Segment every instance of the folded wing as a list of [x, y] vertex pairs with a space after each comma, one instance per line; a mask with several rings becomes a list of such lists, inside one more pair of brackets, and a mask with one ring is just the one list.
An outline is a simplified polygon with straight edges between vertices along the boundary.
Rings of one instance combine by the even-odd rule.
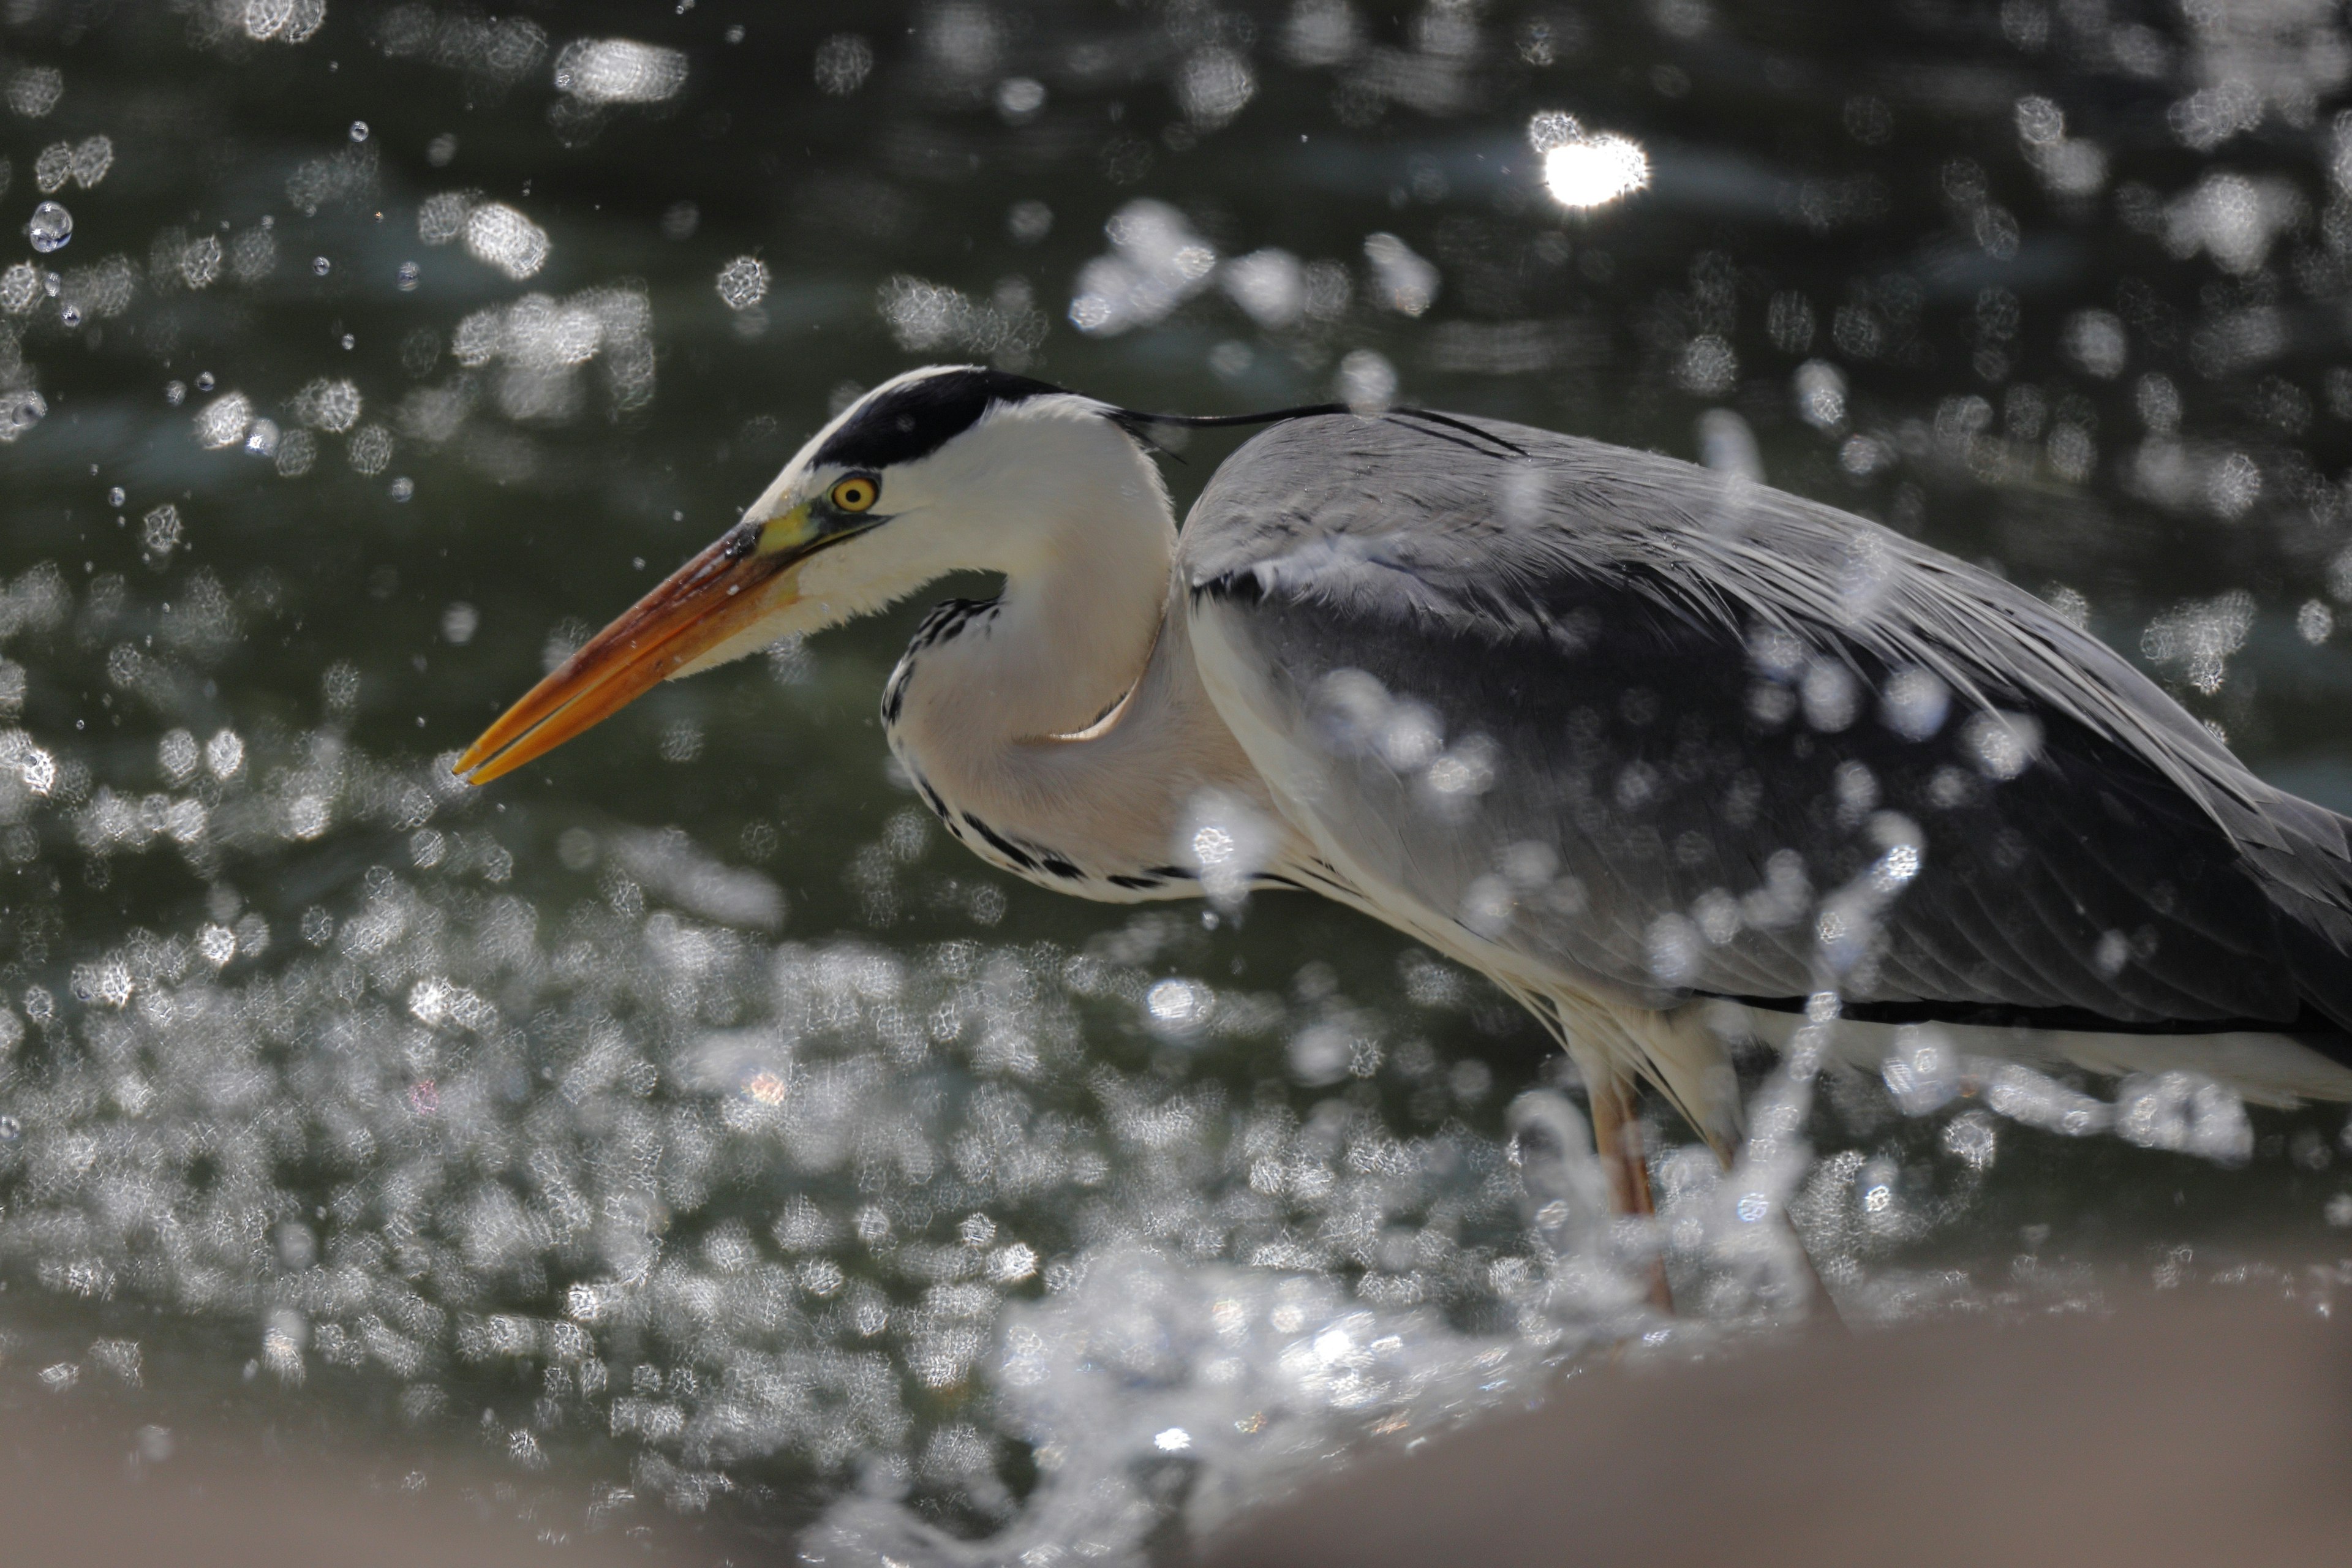
[[2115, 652], [2000, 580], [1844, 512], [1675, 461], [1495, 422], [1474, 426], [1400, 415], [1298, 420], [1260, 436], [1223, 467], [1186, 523], [1181, 563], [1211, 693], [1302, 828], [1363, 890], [1614, 1000], [1663, 1007], [1705, 994], [1782, 1005], [1831, 986], [1861, 1016], [2163, 1030], [2251, 1026], [2336, 1034], [2352, 1026], [2352, 858], [2345, 818], [2269, 787]]

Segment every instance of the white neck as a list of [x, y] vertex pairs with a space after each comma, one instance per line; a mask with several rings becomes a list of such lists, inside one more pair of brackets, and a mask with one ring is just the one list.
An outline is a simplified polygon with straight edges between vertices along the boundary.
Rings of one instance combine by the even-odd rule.
[[[1171, 578], [1177, 531], [1158, 472], [1129, 440], [1104, 423], [1085, 479], [1066, 488], [1066, 505], [1030, 491], [1021, 521], [971, 518], [976, 536], [997, 541], [996, 558], [970, 563], [1005, 574], [1004, 592], [991, 605], [929, 620], [893, 676], [883, 704], [892, 744], [962, 840], [987, 858], [1064, 890], [1110, 898], [1183, 895], [1189, 888], [1123, 889], [1104, 879], [1170, 862], [1177, 821], [1202, 788], [1264, 792], [1202, 690]], [[1036, 870], [1005, 855], [989, 836], [1021, 846], [1034, 859], [1077, 866], [1087, 877]]]
[[1112, 482], [1076, 485], [1042, 498], [1045, 506], [1016, 521], [971, 518], [965, 524], [975, 537], [996, 546], [971, 565], [1004, 573], [1004, 588], [992, 607], [954, 633], [909, 651], [914, 665], [902, 722], [929, 738], [958, 742], [968, 755], [994, 751], [1008, 743], [1068, 734], [1095, 723], [1139, 678], [1158, 633], [1167, 595], [1176, 533], [1167, 498], [1147, 458], [1115, 431], [1103, 431], [1113, 447], [1091, 468], [1110, 467]]

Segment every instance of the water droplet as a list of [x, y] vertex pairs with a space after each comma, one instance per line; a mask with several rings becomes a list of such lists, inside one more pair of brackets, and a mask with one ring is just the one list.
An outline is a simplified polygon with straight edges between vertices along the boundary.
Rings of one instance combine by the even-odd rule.
[[1009, 123], [1021, 124], [1034, 119], [1043, 108], [1048, 93], [1043, 84], [1029, 77], [1017, 77], [1007, 79], [999, 85], [996, 94], [996, 106], [1001, 116]]
[[209, 371], [197, 374], [194, 384], [195, 390], [201, 393], [210, 393], [215, 385], [215, 379]]
[[47, 412], [47, 403], [37, 392], [28, 387], [22, 387], [0, 393], [0, 443], [11, 443], [39, 422]]
[[1598, 206], [1648, 185], [1649, 163], [1640, 144], [1612, 133], [1590, 133], [1572, 117], [1554, 110], [1536, 113], [1528, 128], [1528, 142], [1544, 161], [1545, 184], [1556, 199], [1572, 208]]
[[1375, 351], [1359, 348], [1342, 358], [1333, 386], [1340, 397], [1354, 412], [1368, 416], [1386, 411], [1398, 391], [1398, 374], [1392, 363]]
[[1042, 240], [1051, 229], [1054, 216], [1051, 207], [1042, 200], [1030, 199], [1017, 202], [1007, 211], [1007, 229], [1017, 243], [1027, 245]]
[[22, 1129], [21, 1124], [16, 1117], [8, 1115], [0, 1115], [0, 1142], [14, 1142], [21, 1137]]
[[397, 286], [403, 291], [411, 291], [418, 287], [422, 270], [415, 261], [404, 261], [397, 268]]
[[54, 201], [43, 201], [36, 206], [26, 229], [35, 251], [46, 254], [60, 249], [69, 241], [73, 227], [72, 216], [62, 205]]
[[68, 328], [77, 327], [81, 323], [82, 314], [78, 306], [67, 304], [60, 307], [60, 319], [63, 324]]
[[370, 129], [365, 121], [354, 121], [351, 125], [349, 133], [352, 141], [355, 142], [363, 142], [369, 138]]
[[324, 256], [315, 257], [311, 265], [315, 276], [326, 277], [331, 271], [331, 261]]

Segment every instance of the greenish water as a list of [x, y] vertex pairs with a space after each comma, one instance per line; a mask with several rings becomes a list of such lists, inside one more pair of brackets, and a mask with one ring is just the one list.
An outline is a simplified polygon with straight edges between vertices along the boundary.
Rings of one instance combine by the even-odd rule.
[[[1326, 398], [1348, 364], [1414, 401], [1693, 456], [1745, 432], [1769, 480], [1874, 516], [2076, 607], [2282, 784], [2352, 809], [2351, 507], [2352, 132], [2336, 129], [2347, 43], [2333, 14], [1961, 7], [940, 5], [439, 8], [19, 1], [0, 20], [0, 705], [1, 1260], [13, 1381], [68, 1365], [85, 1392], [142, 1344], [142, 1411], [232, 1398], [247, 1418], [517, 1467], [583, 1530], [646, 1527], [690, 1555], [720, 1531], [779, 1541], [821, 1517], [839, 1554], [955, 1555], [934, 1528], [1023, 1550], [1158, 1550], [1332, 1446], [1387, 1440], [1539, 1387], [1559, 1361], [1638, 1321], [1599, 1238], [1542, 1217], [1557, 1192], [1510, 1139], [1566, 1101], [1543, 1038], [1483, 985], [1338, 909], [1270, 898], [1214, 930], [1182, 905], [1136, 916], [1008, 883], [943, 840], [888, 773], [875, 704], [922, 605], [656, 694], [484, 795], [448, 784], [446, 759], [559, 655], [721, 530], [844, 397], [913, 363], [988, 358], [1131, 406], [1213, 413]], [[1904, 1119], [1872, 1079], [1832, 1080], [1811, 1110], [1799, 1223], [1852, 1316], [2047, 1306], [2210, 1273], [2322, 1290], [2305, 1266], [2340, 1252], [2339, 1110], [2255, 1113], [2242, 1168], [1964, 1111]], [[1784, 1276], [1729, 1247], [1710, 1163], [1669, 1149], [1667, 1240], [1697, 1337], [1777, 1322]], [[1581, 212], [1549, 195], [1529, 132], [1548, 110], [1645, 149], [1647, 189]], [[1231, 444], [1202, 437], [1169, 470], [1181, 505]], [[71, 213], [70, 241], [37, 253], [25, 236], [44, 199]]]

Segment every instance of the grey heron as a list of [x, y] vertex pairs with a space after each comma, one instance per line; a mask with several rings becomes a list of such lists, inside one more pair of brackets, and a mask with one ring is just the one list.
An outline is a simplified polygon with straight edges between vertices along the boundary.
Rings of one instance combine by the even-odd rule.
[[[1492, 420], [1330, 406], [1217, 419], [1144, 415], [996, 370], [933, 366], [878, 385], [818, 432], [728, 531], [576, 652], [457, 759], [458, 773], [484, 784], [598, 722], [654, 685], [871, 612], [958, 571], [1001, 574], [997, 596], [942, 603], [925, 618], [882, 697], [888, 743], [948, 830], [985, 860], [1044, 887], [1118, 903], [1304, 889], [1353, 906], [1492, 978], [1543, 1022], [1581, 1069], [1615, 1202], [1634, 1212], [1650, 1203], [1632, 1096], [1646, 1080], [1725, 1154], [1741, 1130], [1724, 1018], [1767, 1040], [1831, 996], [1853, 1050], [1881, 1052], [1902, 1027], [1937, 1019], [1991, 1051], [2031, 1049], [2093, 1069], [2194, 1068], [2270, 1101], [2352, 1097], [2352, 821], [2263, 784], [2189, 714], [2104, 644], [2001, 578], [1834, 508], [1669, 458]], [[1268, 424], [1216, 470], [1180, 533], [1148, 433], [1160, 425]]]

